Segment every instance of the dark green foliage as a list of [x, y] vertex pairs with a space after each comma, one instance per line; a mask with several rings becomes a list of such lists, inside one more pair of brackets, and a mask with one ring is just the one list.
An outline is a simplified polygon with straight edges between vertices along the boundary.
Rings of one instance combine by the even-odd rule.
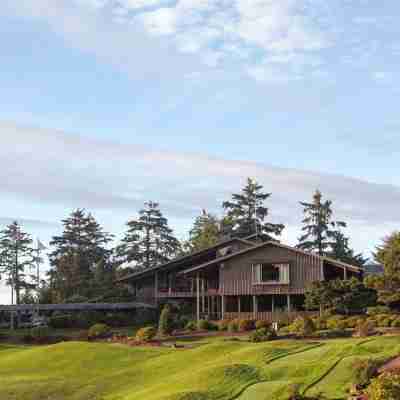
[[221, 240], [222, 236], [219, 225], [221, 224], [216, 217], [210, 214], [203, 210], [201, 215], [196, 218], [193, 226], [189, 233], [189, 237], [188, 241], [184, 245], [184, 250], [189, 253], [205, 249], [214, 245]]
[[75, 323], [74, 319], [71, 315], [67, 314], [55, 314], [50, 318], [49, 323], [50, 327], [54, 328], [55, 329], [65, 329], [74, 327]]
[[113, 236], [106, 233], [91, 214], [79, 209], [73, 212], [68, 218], [62, 221], [64, 228], [63, 233], [59, 236], [54, 236], [50, 244], [54, 249], [49, 256], [51, 268], [49, 272], [51, 290], [54, 302], [62, 302], [74, 296], [81, 296], [89, 298], [99, 295], [113, 286], [115, 271], [115, 265], [111, 259], [112, 252], [108, 247]]
[[169, 305], [165, 305], [160, 315], [159, 323], [158, 328], [158, 332], [160, 336], [167, 336], [171, 334], [174, 328], [173, 319], [170, 306]]
[[105, 324], [99, 323], [90, 327], [88, 331], [88, 338], [91, 339], [96, 339], [109, 337], [111, 333], [111, 330], [109, 326]]
[[299, 239], [299, 243], [297, 247], [304, 250], [315, 252], [320, 255], [325, 255], [329, 253], [335, 240], [335, 228], [345, 227], [346, 223], [339, 221], [333, 221], [332, 202], [329, 200], [322, 202], [322, 196], [321, 192], [317, 190], [314, 195], [312, 203], [300, 202], [303, 207], [304, 218], [302, 222], [303, 226], [302, 230], [304, 233]]
[[263, 328], [259, 328], [252, 332], [249, 336], [249, 340], [254, 343], [263, 342], [275, 339], [276, 338], [276, 334], [274, 330], [266, 328], [267, 327], [261, 327]]
[[185, 325], [185, 329], [191, 331], [195, 331], [197, 329], [197, 325], [195, 321], [190, 321]]
[[226, 320], [220, 320], [218, 323], [218, 330], [223, 331], [227, 331], [230, 323], [232, 321], [230, 320], [224, 319]]
[[347, 325], [346, 320], [344, 316], [336, 315], [327, 319], [326, 325], [327, 329], [336, 330], [343, 330], [347, 328]]
[[395, 232], [383, 239], [382, 245], [378, 246], [374, 255], [377, 262], [383, 264], [384, 268], [384, 272], [383, 276], [370, 275], [366, 279], [366, 283], [368, 286], [377, 290], [379, 301], [387, 305], [395, 304], [400, 302], [400, 232]]
[[145, 207], [139, 211], [139, 218], [135, 220], [130, 220], [127, 224], [127, 230], [120, 244], [117, 248], [117, 253], [122, 263], [128, 263], [135, 268], [150, 268], [161, 264], [176, 256], [180, 250], [180, 244], [173, 234], [173, 230], [168, 227], [168, 221], [161, 213], [158, 203], [150, 201], [145, 203]]
[[31, 338], [35, 341], [43, 341], [47, 340], [50, 336], [50, 331], [48, 327], [46, 326], [36, 326], [38, 327], [31, 328], [30, 333]]
[[198, 329], [201, 330], [214, 330], [218, 327], [211, 322], [207, 320], [199, 320], [197, 326]]
[[312, 319], [308, 317], [297, 317], [289, 327], [290, 332], [298, 335], [303, 337], [307, 337], [312, 335], [316, 330], [314, 323]]
[[0, 232], [0, 279], [4, 277], [6, 285], [11, 286], [12, 290], [12, 303], [21, 304], [21, 291], [32, 287], [31, 283], [35, 278], [27, 274], [28, 270], [33, 268], [37, 260], [33, 246], [33, 242], [29, 234], [23, 232], [21, 226], [15, 221]]
[[348, 280], [341, 280], [339, 279], [330, 281], [314, 282], [305, 294], [305, 305], [307, 309], [312, 310], [327, 310], [333, 312], [343, 313], [358, 312], [376, 304], [376, 291], [365, 286], [366, 285], [355, 278]]
[[155, 327], [149, 326], [150, 327], [145, 327], [138, 330], [135, 337], [136, 341], [141, 342], [149, 342], [154, 339], [157, 333], [157, 331]]
[[242, 189], [241, 194], [232, 194], [232, 200], [223, 202], [223, 207], [226, 212], [226, 221], [229, 221], [226, 228], [230, 225], [229, 231], [236, 236], [244, 237], [255, 233], [262, 234], [267, 238], [273, 239], [275, 236], [279, 236], [284, 228], [283, 224], [275, 224], [265, 221], [269, 214], [269, 209], [264, 206], [264, 202], [271, 196], [271, 193], [266, 193], [262, 192], [263, 186], [259, 184], [254, 180], [248, 178], [246, 186]]

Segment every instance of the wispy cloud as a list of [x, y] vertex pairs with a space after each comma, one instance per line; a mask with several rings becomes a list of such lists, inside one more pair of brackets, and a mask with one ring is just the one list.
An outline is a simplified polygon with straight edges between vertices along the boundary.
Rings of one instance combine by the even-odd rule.
[[[4, 184], [0, 188], [3, 197], [12, 196], [34, 202], [40, 201], [42, 209], [58, 203], [65, 208], [80, 207], [117, 213], [129, 216], [148, 199], [159, 200], [167, 214], [176, 220], [187, 221], [204, 208], [219, 212], [221, 202], [233, 192], [238, 190], [248, 176], [257, 178], [273, 194], [270, 204], [273, 220], [280, 221], [297, 227], [301, 219], [301, 210], [297, 201], [309, 199], [316, 188], [320, 188], [328, 197], [333, 199], [339, 216], [360, 226], [383, 226], [395, 223], [400, 199], [400, 187], [372, 183], [352, 178], [291, 169], [280, 168], [252, 162], [226, 160], [202, 155], [152, 150], [134, 145], [123, 145], [90, 139], [61, 132], [20, 127], [10, 123], [0, 123], [0, 133], [2, 144], [0, 151], [0, 179]], [[359, 243], [359, 246], [370, 246], [370, 243]], [[386, 232], [382, 229], [377, 235], [381, 236]]]

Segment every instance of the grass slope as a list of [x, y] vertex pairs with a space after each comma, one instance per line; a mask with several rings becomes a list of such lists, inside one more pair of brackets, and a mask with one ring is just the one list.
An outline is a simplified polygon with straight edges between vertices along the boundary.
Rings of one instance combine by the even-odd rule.
[[0, 346], [0, 400], [62, 400], [66, 399], [77, 400], [227, 400], [235, 399], [250, 400], [283, 399], [290, 383], [297, 383], [309, 393], [323, 392], [330, 399], [344, 398], [345, 389], [352, 377], [351, 363], [355, 358], [366, 357], [382, 358], [400, 354], [400, 337], [379, 337], [371, 339], [347, 339], [322, 342], [290, 341], [279, 341], [259, 344], [215, 338], [202, 341], [200, 345], [190, 350], [159, 348], [133, 348], [120, 345], [71, 342], [41, 347], [24, 347]]

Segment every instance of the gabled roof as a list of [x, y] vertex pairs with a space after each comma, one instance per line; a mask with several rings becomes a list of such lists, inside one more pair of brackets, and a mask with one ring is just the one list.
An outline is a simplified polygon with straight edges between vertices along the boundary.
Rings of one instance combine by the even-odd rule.
[[286, 245], [280, 243], [275, 241], [268, 241], [252, 247], [242, 250], [226, 256], [220, 257], [214, 260], [192, 267], [184, 270], [179, 274], [186, 274], [194, 272], [213, 265], [226, 261], [244, 254], [246, 254], [268, 246], [274, 246], [282, 248], [302, 254], [315, 257], [323, 261], [328, 262], [341, 268], [346, 268], [353, 271], [358, 272], [364, 271], [360, 268], [325, 256], [320, 256], [312, 253], [306, 252], [300, 249]]
[[176, 267], [180, 264], [190, 260], [191, 258], [195, 258], [217, 250], [234, 242], [240, 242], [245, 244], [249, 246], [256, 246], [253, 242], [246, 240], [246, 238], [242, 239], [234, 237], [220, 242], [212, 246], [202, 250], [198, 251], [179, 257], [155, 267], [142, 270], [127, 275], [123, 277], [118, 279], [117, 282], [121, 282], [123, 281], [146, 276], [151, 274], [161, 269]]

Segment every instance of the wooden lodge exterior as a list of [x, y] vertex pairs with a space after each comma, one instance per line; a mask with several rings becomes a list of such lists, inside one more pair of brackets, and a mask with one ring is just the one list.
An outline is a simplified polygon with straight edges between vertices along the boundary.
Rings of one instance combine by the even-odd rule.
[[346, 279], [354, 276], [361, 277], [363, 272], [360, 268], [328, 258], [309, 253], [272, 241], [260, 242], [255, 236], [244, 239], [232, 238], [207, 249], [171, 261], [155, 268], [136, 272], [119, 280], [123, 283], [128, 284], [136, 301], [152, 303], [177, 302], [186, 303], [197, 318], [220, 319], [246, 318], [276, 321], [284, 315], [290, 320], [305, 312], [304, 307], [304, 293], [311, 282], [335, 279]]

